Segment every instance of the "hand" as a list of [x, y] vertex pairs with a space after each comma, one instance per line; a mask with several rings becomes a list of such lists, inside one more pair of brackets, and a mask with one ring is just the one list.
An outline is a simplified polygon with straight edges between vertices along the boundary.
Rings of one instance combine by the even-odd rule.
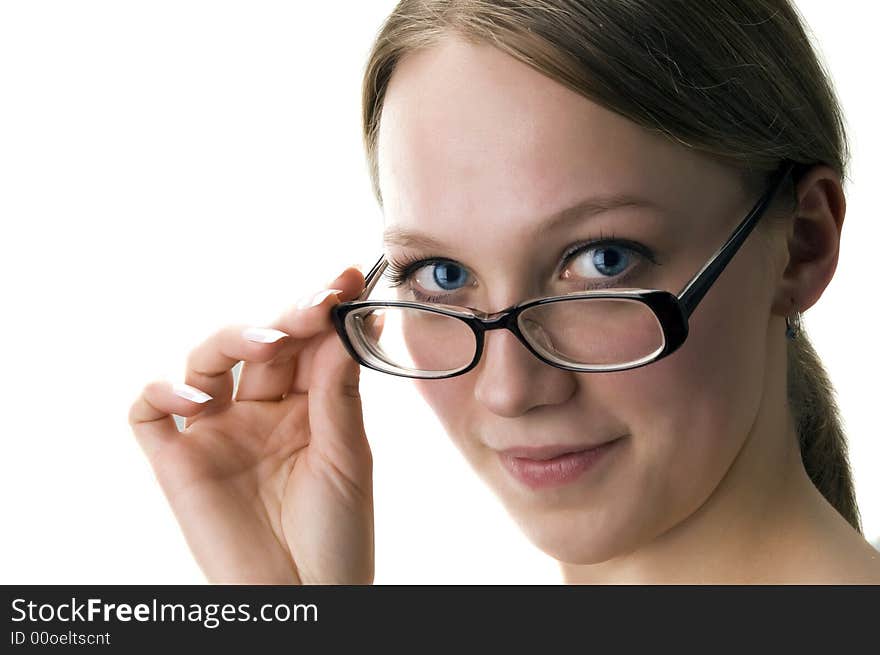
[[[169, 382], [155, 381], [147, 384], [131, 407], [128, 422], [147, 457], [201, 569], [211, 582], [261, 584], [370, 584], [374, 576], [374, 530], [371, 451], [364, 428], [359, 387], [360, 365], [348, 355], [332, 324], [328, 308], [337, 302], [357, 298], [364, 286], [363, 274], [351, 266], [330, 284], [339, 294], [330, 294], [316, 306], [289, 310], [268, 327], [284, 332], [274, 344], [249, 341], [242, 333], [244, 325], [225, 326], [194, 349], [187, 358], [186, 384], [213, 397], [202, 403], [175, 395]], [[231, 368], [244, 360], [235, 399]], [[171, 414], [187, 417], [184, 430], [179, 432]]]

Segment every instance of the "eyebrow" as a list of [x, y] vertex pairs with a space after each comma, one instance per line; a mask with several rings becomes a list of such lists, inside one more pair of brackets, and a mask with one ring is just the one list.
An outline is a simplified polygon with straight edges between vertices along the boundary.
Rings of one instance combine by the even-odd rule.
[[[527, 239], [534, 240], [540, 239], [548, 233], [574, 222], [579, 222], [607, 212], [623, 208], [644, 208], [661, 212], [666, 211], [663, 207], [648, 199], [630, 194], [613, 194], [602, 196], [597, 196], [585, 199], [542, 220]], [[391, 226], [384, 231], [383, 241], [386, 246], [394, 245], [405, 247], [440, 250], [448, 247], [443, 242], [423, 232], [398, 226]]]

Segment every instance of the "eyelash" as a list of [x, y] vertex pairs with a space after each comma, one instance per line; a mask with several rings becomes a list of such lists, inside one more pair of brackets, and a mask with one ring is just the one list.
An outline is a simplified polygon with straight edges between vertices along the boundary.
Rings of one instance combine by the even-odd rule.
[[[606, 235], [600, 230], [599, 238], [578, 243], [568, 248], [561, 257], [563, 267], [576, 256], [583, 252], [600, 247], [615, 246], [623, 248], [642, 256], [653, 264], [658, 264], [650, 249], [638, 242], [623, 238], [619, 238], [612, 232]], [[451, 262], [455, 264], [454, 260], [438, 256], [419, 257], [414, 255], [404, 254], [399, 260], [386, 256], [388, 264], [386, 271], [390, 287], [397, 287], [407, 282], [415, 271], [424, 266], [434, 263]], [[450, 294], [435, 296], [426, 295], [413, 289], [412, 291], [418, 295], [420, 300], [431, 302], [443, 301]], [[617, 281], [625, 279], [629, 273], [624, 273]]]

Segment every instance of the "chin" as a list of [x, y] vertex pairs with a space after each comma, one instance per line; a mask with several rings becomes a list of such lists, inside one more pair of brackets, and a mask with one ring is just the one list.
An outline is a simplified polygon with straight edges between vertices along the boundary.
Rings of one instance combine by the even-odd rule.
[[562, 520], [558, 526], [528, 526], [520, 524], [525, 534], [536, 547], [559, 562], [575, 565], [585, 565], [598, 564], [614, 558], [634, 549], [635, 546], [615, 537], [608, 532], [602, 533], [594, 529], [587, 528], [579, 529], [569, 520]]
[[614, 558], [636, 549], [639, 544], [639, 536], [622, 521], [621, 512], [597, 512], [582, 508], [534, 504], [526, 508], [510, 497], [501, 497], [502, 502], [508, 513], [531, 543], [543, 552], [560, 562], [578, 565], [598, 564]]

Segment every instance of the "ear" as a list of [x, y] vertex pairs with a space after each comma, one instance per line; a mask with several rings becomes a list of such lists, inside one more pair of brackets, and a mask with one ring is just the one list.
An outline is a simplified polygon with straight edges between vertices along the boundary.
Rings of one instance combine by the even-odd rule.
[[839, 175], [827, 165], [818, 165], [811, 168], [801, 177], [796, 186], [797, 208], [787, 230], [787, 248], [788, 260], [775, 293], [772, 309], [775, 314], [785, 316], [797, 311], [803, 312], [817, 302], [833, 277], [838, 262], [840, 237], [845, 214], [846, 203]]

